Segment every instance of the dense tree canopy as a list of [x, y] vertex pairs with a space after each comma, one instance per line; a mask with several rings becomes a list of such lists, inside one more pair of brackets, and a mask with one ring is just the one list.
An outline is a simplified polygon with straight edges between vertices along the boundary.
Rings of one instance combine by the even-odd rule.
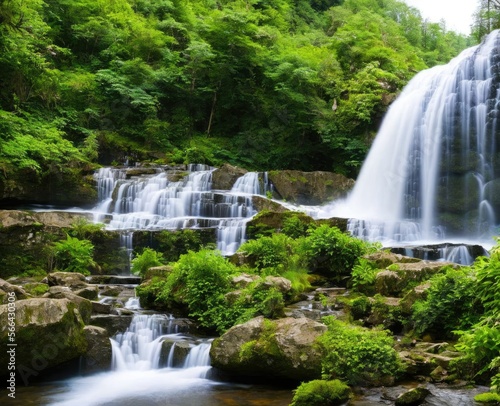
[[0, 0], [0, 166], [4, 178], [21, 169], [43, 173], [72, 166], [105, 163], [124, 158], [159, 160], [163, 162], [202, 161], [212, 164], [229, 162], [253, 169], [276, 169], [283, 168], [336, 170], [354, 177], [386, 108], [413, 75], [426, 67], [447, 62], [472, 40], [447, 30], [444, 26], [423, 20], [418, 10], [396, 0], [31, 0]]

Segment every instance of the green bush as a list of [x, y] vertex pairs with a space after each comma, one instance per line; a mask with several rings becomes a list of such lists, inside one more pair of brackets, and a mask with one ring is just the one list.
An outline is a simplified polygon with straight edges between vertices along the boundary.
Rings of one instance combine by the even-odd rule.
[[299, 215], [292, 215], [292, 216], [284, 218], [281, 232], [286, 235], [290, 237], [295, 239], [307, 236], [307, 232], [310, 227], [310, 224], [302, 219]]
[[269, 237], [264, 236], [257, 239], [248, 241], [241, 246], [238, 251], [246, 253], [250, 261], [261, 274], [265, 269], [267, 274], [273, 274], [278, 275], [289, 269], [296, 257], [294, 252], [295, 242], [293, 239], [283, 234], [276, 233]]
[[302, 383], [294, 392], [294, 396], [290, 405], [291, 406], [332, 406], [344, 404], [349, 398], [351, 394], [351, 391], [348, 385], [338, 380], [324, 381], [326, 380], [314, 380], [312, 381]]
[[145, 248], [141, 254], [132, 259], [131, 264], [131, 272], [137, 275], [144, 276], [149, 268], [162, 265], [163, 258], [162, 254], [157, 252], [150, 248]]
[[474, 323], [478, 322], [482, 311], [482, 307], [476, 292], [477, 281], [473, 270], [467, 267], [456, 269], [450, 268], [446, 269], [445, 273], [434, 275], [430, 280], [430, 287], [427, 291], [426, 299], [418, 301], [414, 304], [412, 319], [416, 334], [431, 333], [439, 338], [447, 339], [455, 337], [453, 331], [471, 328]]
[[351, 300], [348, 304], [352, 318], [356, 320], [360, 319], [369, 315], [371, 308], [371, 303], [368, 297], [362, 295]]
[[89, 268], [96, 265], [93, 259], [93, 254], [94, 246], [89, 240], [83, 240], [67, 235], [66, 240], [56, 242], [53, 249], [56, 266], [57, 269], [68, 272], [77, 272], [86, 275], [90, 275]]
[[493, 392], [485, 392], [487, 393], [482, 393], [475, 396], [474, 400], [479, 403], [485, 403], [495, 405], [499, 405], [500, 403], [500, 394]]
[[309, 236], [304, 239], [303, 246], [303, 252], [307, 260], [308, 265], [311, 271], [318, 272], [330, 277], [338, 282], [339, 281], [349, 276], [359, 257], [367, 253], [370, 248], [369, 244], [342, 232], [337, 228], [323, 225], [315, 229], [310, 230]]
[[340, 379], [351, 385], [379, 385], [388, 377], [397, 377], [403, 370], [403, 365], [398, 354], [393, 347], [393, 339], [386, 331], [376, 330], [370, 330], [335, 320], [332, 316], [328, 316], [324, 320], [328, 327], [328, 331], [320, 337], [319, 342], [323, 349], [324, 356], [322, 361], [323, 379]]

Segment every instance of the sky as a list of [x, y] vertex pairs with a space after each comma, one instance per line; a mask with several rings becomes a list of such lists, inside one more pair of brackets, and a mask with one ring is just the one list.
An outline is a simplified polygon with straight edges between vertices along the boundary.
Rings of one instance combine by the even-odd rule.
[[409, 5], [419, 9], [423, 18], [427, 18], [432, 22], [438, 22], [442, 19], [445, 19], [447, 29], [456, 31], [467, 35], [470, 34], [470, 26], [472, 22], [472, 15], [476, 10], [480, 0], [404, 0]]

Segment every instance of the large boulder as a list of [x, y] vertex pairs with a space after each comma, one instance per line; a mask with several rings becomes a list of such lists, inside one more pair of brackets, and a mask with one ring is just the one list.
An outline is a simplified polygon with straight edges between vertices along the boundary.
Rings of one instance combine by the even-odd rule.
[[16, 285], [10, 283], [0, 278], [0, 304], [8, 304], [8, 297], [9, 293], [14, 293], [16, 300], [20, 300], [29, 298], [32, 296], [26, 292], [23, 288]]
[[316, 205], [331, 200], [343, 197], [351, 190], [354, 185], [354, 180], [346, 177], [343, 175], [330, 172], [319, 171], [313, 172], [304, 172], [293, 170], [284, 170], [282, 171], [272, 171], [268, 173], [269, 180], [273, 185], [276, 193], [283, 199], [298, 204]]
[[306, 381], [321, 378], [321, 355], [319, 350], [314, 344], [317, 338], [328, 329], [325, 325], [306, 318], [284, 318], [273, 321], [265, 319], [261, 316], [239, 325], [233, 327], [212, 343], [210, 354], [213, 366], [230, 373], [239, 375], [298, 381]]
[[[0, 355], [0, 365], [7, 365], [13, 354], [17, 373], [26, 385], [32, 377], [38, 376], [42, 370], [56, 366], [76, 358], [85, 353], [87, 346], [84, 330], [84, 323], [76, 304], [67, 299], [33, 298], [13, 302], [9, 305], [0, 305], [0, 342], [10, 353], [2, 351]], [[15, 325], [15, 335], [12, 335], [11, 325]], [[12, 343], [17, 346], [7, 346]]]

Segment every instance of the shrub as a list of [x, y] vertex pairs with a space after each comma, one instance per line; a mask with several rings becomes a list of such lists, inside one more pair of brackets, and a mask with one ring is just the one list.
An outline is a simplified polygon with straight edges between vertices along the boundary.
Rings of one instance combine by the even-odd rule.
[[393, 347], [393, 339], [386, 331], [378, 330], [370, 330], [339, 321], [330, 316], [323, 319], [328, 327], [328, 331], [320, 337], [319, 341], [324, 351], [324, 355], [322, 363], [323, 377], [327, 379], [340, 379], [351, 385], [379, 385], [385, 378], [398, 376], [403, 370], [403, 365], [397, 353]]
[[476, 279], [473, 270], [469, 267], [456, 269], [450, 268], [446, 269], [445, 273], [434, 275], [430, 280], [431, 287], [427, 290], [426, 300], [417, 301], [414, 305], [412, 319], [416, 333], [421, 334], [428, 332], [445, 339], [454, 337], [453, 331], [470, 328], [474, 323], [478, 322], [482, 311], [481, 304], [476, 293]]
[[338, 281], [343, 279], [348, 276], [360, 257], [368, 252], [370, 245], [356, 238], [350, 236], [342, 232], [337, 228], [323, 225], [315, 229], [310, 230], [309, 236], [305, 238], [303, 248], [310, 270], [322, 273]]
[[348, 385], [338, 380], [324, 381], [326, 380], [313, 380], [313, 381], [302, 383], [294, 392], [294, 396], [290, 405], [291, 406], [331, 406], [344, 404], [349, 398], [351, 394], [351, 391]]
[[131, 272], [137, 275], [144, 276], [149, 268], [162, 265], [163, 258], [162, 254], [157, 252], [150, 248], [145, 248], [141, 254], [132, 259], [131, 264]]
[[89, 268], [95, 266], [95, 262], [93, 260], [93, 252], [94, 246], [89, 240], [81, 240], [67, 235], [66, 240], [61, 241], [54, 243], [54, 256], [57, 269], [68, 272], [77, 272], [86, 275], [90, 275]]
[[475, 396], [474, 400], [479, 403], [484, 403], [497, 405], [500, 404], [500, 394], [493, 392], [485, 392], [487, 393], [482, 393]]
[[272, 274], [279, 275], [290, 267], [296, 257], [294, 254], [295, 241], [291, 238], [283, 234], [274, 234], [270, 237], [264, 236], [255, 240], [251, 240], [243, 244], [239, 249], [240, 252], [245, 252], [248, 256], [255, 267], [260, 273], [265, 269], [267, 274]]

